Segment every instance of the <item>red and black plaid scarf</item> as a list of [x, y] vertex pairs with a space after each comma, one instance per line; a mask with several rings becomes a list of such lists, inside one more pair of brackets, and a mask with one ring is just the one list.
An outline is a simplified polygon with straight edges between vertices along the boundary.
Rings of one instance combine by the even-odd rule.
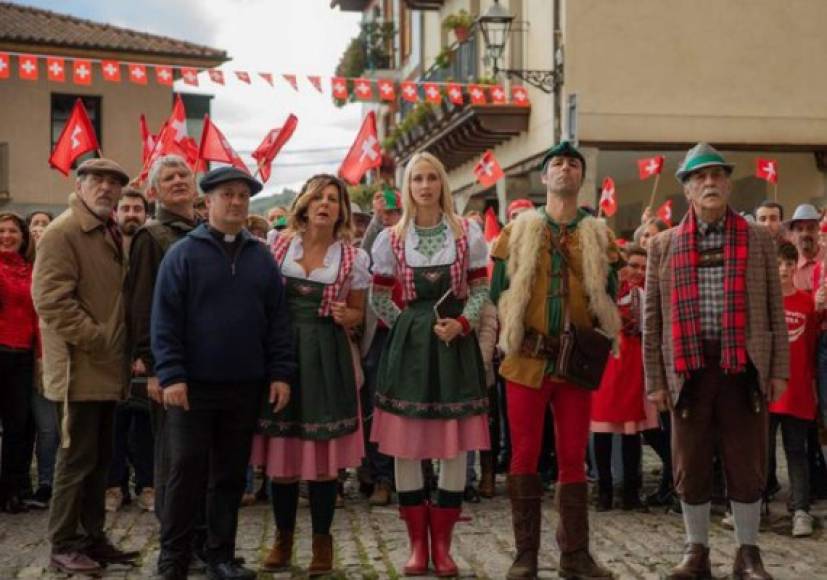
[[[697, 242], [697, 221], [694, 211], [691, 207], [674, 233], [672, 256], [673, 284], [671, 300], [672, 310], [672, 330], [675, 372], [684, 375], [703, 367], [703, 355], [701, 341], [700, 295], [697, 270], [699, 261]], [[722, 319], [722, 341], [721, 366], [727, 373], [739, 373], [745, 371], [747, 360], [745, 331], [746, 323], [746, 271], [748, 251], [748, 222], [728, 207], [724, 227], [724, 305]]]

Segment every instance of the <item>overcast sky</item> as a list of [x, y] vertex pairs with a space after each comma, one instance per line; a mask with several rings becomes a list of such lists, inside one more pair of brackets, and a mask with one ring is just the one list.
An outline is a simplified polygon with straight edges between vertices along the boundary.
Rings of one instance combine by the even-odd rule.
[[[360, 106], [352, 103], [340, 109], [332, 104], [329, 79], [350, 39], [358, 33], [360, 14], [331, 9], [329, 0], [142, 0], [138, 2], [114, 2], [106, 0], [13, 0], [18, 3], [141, 31], [169, 36], [225, 50], [232, 60], [221, 67], [225, 72], [226, 86], [214, 85], [205, 72], [199, 75], [199, 88], [176, 82], [176, 91], [212, 93], [212, 119], [239, 152], [248, 152], [255, 148], [270, 129], [281, 125], [289, 113], [294, 113], [299, 119], [296, 132], [274, 163], [274, 169], [265, 191], [279, 191], [286, 186], [296, 186], [312, 174], [321, 171], [335, 172], [358, 130], [361, 114]], [[272, 89], [257, 77], [257, 72], [299, 74], [299, 92], [295, 91], [279, 77]], [[322, 75], [324, 94], [319, 94], [306, 80], [306, 74]], [[233, 70], [247, 70], [254, 77], [251, 86], [236, 81]]]

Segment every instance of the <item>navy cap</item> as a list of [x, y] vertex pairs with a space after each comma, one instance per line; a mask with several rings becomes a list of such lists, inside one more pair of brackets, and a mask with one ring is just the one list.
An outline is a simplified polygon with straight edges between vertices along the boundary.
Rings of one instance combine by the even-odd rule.
[[260, 192], [263, 187], [262, 183], [255, 179], [248, 173], [232, 166], [226, 166], [217, 168], [212, 170], [202, 177], [199, 183], [201, 190], [206, 193], [223, 183], [230, 181], [235, 181], [239, 180], [247, 183], [250, 189], [251, 197]]

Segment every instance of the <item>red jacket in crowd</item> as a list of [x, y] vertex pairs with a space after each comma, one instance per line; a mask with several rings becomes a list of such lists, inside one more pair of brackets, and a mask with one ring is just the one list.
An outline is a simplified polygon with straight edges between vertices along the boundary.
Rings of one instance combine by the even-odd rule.
[[31, 292], [32, 280], [32, 264], [27, 261], [17, 252], [0, 252], [0, 347], [21, 350], [34, 350], [38, 342], [38, 320], [33, 304]]

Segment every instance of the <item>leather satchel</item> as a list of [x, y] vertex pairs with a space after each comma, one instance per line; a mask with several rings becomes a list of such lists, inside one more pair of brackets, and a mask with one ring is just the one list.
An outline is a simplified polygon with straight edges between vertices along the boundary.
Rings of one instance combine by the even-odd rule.
[[556, 368], [557, 374], [571, 383], [590, 390], [595, 390], [599, 387], [606, 364], [612, 348], [612, 340], [599, 330], [586, 328], [578, 328], [569, 323], [560, 338], [560, 347], [558, 355]]

